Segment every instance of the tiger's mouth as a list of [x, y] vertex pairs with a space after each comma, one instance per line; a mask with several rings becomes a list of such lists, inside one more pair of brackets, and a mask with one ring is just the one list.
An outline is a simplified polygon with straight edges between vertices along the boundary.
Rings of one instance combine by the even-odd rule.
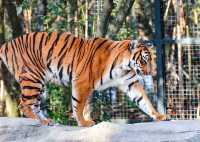
[[134, 61], [129, 61], [128, 67], [131, 69], [133, 69], [135, 71], [137, 75], [142, 76], [146, 73], [145, 72], [141, 70], [138, 64]]

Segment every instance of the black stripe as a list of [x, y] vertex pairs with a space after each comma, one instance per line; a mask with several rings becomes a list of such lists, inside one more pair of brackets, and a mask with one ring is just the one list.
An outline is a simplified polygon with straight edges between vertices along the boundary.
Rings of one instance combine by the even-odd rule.
[[[123, 42], [122, 41], [121, 46], [120, 44], [118, 48], [124, 47], [124, 43], [125, 44], [127, 43]], [[128, 50], [126, 48], [123, 50]]]
[[35, 39], [38, 33], [36, 32], [34, 32], [31, 39], [30, 44], [29, 50], [30, 52], [30, 56], [32, 56], [28, 58], [32, 58], [30, 59], [34, 62], [32, 63], [37, 66], [37, 62], [35, 48]]
[[[59, 69], [61, 65], [62, 64], [68, 50], [67, 48], [60, 58], [60, 60], [59, 60], [57, 68]], [[68, 48], [70, 49], [73, 45], [76, 39], [74, 36], [72, 42]]]
[[53, 60], [51, 60], [47, 63], [47, 67], [50, 72], [52, 72], [52, 71], [50, 67], [51, 61]]
[[78, 39], [75, 37], [74, 36], [71, 44], [68, 49], [69, 49], [69, 52], [72, 47], [73, 47], [74, 43], [77, 43], [75, 41]]
[[129, 80], [133, 78], [133, 76], [134, 78], [136, 74], [133, 74], [132, 76], [125, 80]]
[[132, 101], [135, 102], [136, 102], [136, 96], [135, 99], [134, 97]]
[[[14, 51], [16, 51], [14, 47], [13, 46], [12, 42], [11, 40], [10, 44], [13, 51], [12, 61], [13, 69], [13, 70], [15, 74], [14, 62], [18, 70], [19, 67], [17, 61], [16, 52]], [[13, 57], [14, 55], [14, 59]]]
[[42, 84], [41, 80], [37, 79], [34, 80], [27, 77], [20, 77], [20, 81], [19, 79], [20, 83], [23, 81], [29, 81], [34, 83], [38, 83]]
[[[46, 60], [47, 60], [52, 56], [53, 52], [53, 48], [50, 48], [48, 52], [48, 54]], [[53, 45], [52, 47], [54, 47]]]
[[136, 100], [136, 105], [139, 105], [139, 102], [144, 98], [142, 96], [140, 97]]
[[44, 75], [45, 75], [43, 71], [39, 70], [39, 71], [35, 69], [33, 70], [30, 66], [26, 66], [31, 73], [35, 75], [40, 77], [43, 81], [44, 79]]
[[69, 78], [70, 83], [72, 80], [72, 71], [70, 71]]
[[25, 99], [34, 99], [38, 97], [39, 95], [40, 94], [36, 94], [29, 96], [22, 94], [21, 93], [21, 97]]
[[26, 37], [26, 44], [25, 48], [28, 48], [28, 45], [29, 41], [28, 43], [29, 35], [31, 34], [27, 34]]
[[67, 72], [68, 76], [70, 72], [69, 70], [70, 66], [70, 63], [67, 68]]
[[[12, 58], [12, 69], [15, 74], [15, 63], [16, 59], [15, 61], [13, 55]], [[14, 52], [13, 54], [15, 54]]]
[[131, 65], [131, 61], [129, 61], [128, 67], [131, 68], [132, 68]]
[[114, 69], [113, 63], [110, 70], [110, 79], [113, 79], [112, 73], [113, 67]]
[[87, 68], [86, 67], [89, 63], [89, 61], [92, 61], [93, 57], [95, 54], [96, 50], [100, 47], [106, 42], [109, 40], [106, 39], [97, 46], [96, 48], [94, 47], [93, 46], [96, 40], [100, 39], [99, 38], [95, 38], [93, 41], [93, 42], [91, 46], [92, 47], [89, 53], [88, 54], [89, 58], [87, 60], [84, 64], [83, 67], [82, 71], [81, 71], [82, 73], [83, 69]]
[[8, 49], [8, 43], [6, 43], [5, 48], [5, 56], [7, 64], [8, 64], [8, 55], [7, 57]]
[[47, 59], [45, 60], [47, 60], [52, 56], [54, 47], [56, 46], [61, 34], [57, 34], [57, 36], [53, 43], [52, 44], [48, 52]]
[[63, 74], [63, 66], [59, 72], [59, 76], [60, 80], [62, 80]]
[[[86, 58], [86, 61], [85, 61], [81, 70], [79, 74], [80, 74], [85, 70], [83, 69], [87, 69], [86, 68], [89, 63], [87, 63], [91, 60], [90, 57], [91, 59], [91, 54], [93, 50], [93, 45], [96, 40], [100, 38], [96, 38], [92, 41], [92, 45], [90, 47], [92, 48], [88, 49], [86, 49], [88, 48], [84, 49], [84, 51], [82, 55], [84, 56], [84, 54], [85, 50], [89, 50], [88, 53], [88, 58]], [[91, 40], [86, 40], [87, 42], [86, 41], [86, 46], [84, 47], [88, 47], [90, 44]]]
[[[105, 40], [97, 46], [94, 51], [92, 56], [90, 56], [90, 59], [93, 59], [97, 50], [102, 46], [104, 46], [102, 45], [108, 41], [109, 40]], [[109, 44], [107, 47], [110, 46]]]
[[[30, 50], [30, 55], [27, 49], [25, 49], [25, 51], [33, 65], [37, 66], [36, 62], [33, 57], [33, 54], [31, 50], [31, 42], [31, 40], [29, 44], [30, 44], [28, 47], [25, 47], [30, 49], [29, 52]], [[23, 61], [26, 62], [28, 60]], [[27, 40], [27, 42], [28, 42], [28, 41]], [[20, 47], [19, 46], [19, 48], [20, 48]], [[22, 56], [23, 58], [23, 55]]]
[[[45, 33], [43, 33], [40, 43], [38, 54], [38, 57], [41, 67], [45, 68], [43, 62], [42, 61], [44, 60], [41, 60], [42, 54], [42, 48], [44, 48], [46, 44], [45, 44], [47, 40], [47, 36], [46, 38]], [[46, 41], [45, 42], [45, 43], [42, 42]]]
[[60, 58], [58, 62], [57, 68], [59, 71], [59, 69], [63, 62], [65, 55], [64, 53]]
[[69, 80], [71, 83], [72, 77], [71, 64], [69, 64], [67, 69], [67, 73], [69, 76]]
[[101, 77], [100, 84], [103, 85], [103, 79], [101, 74]]
[[[16, 40], [12, 40], [14, 43], [14, 49], [15, 47], [18, 51], [19, 49], [20, 56], [23, 57], [23, 53], [22, 55], [23, 51], [20, 47], [17, 46]], [[24, 44], [21, 45], [26, 46]]]
[[43, 32], [42, 35], [39, 45], [39, 50], [42, 50], [43, 46], [43, 41], [45, 40], [44, 37], [45, 34]]
[[43, 45], [42, 45], [44, 38], [44, 33], [42, 33], [42, 36], [40, 40], [39, 46], [37, 50], [37, 54], [36, 57], [39, 63], [40, 67], [43, 67], [44, 69], [44, 67], [41, 61], [41, 56], [42, 54], [41, 53]]
[[41, 88], [33, 86], [22, 86], [22, 89], [28, 89], [41, 90]]
[[[43, 85], [44, 81], [44, 78], [40, 79], [42, 78], [38, 78], [37, 74], [35, 77], [35, 74], [29, 74], [31, 78], [35, 79], [33, 80], [37, 80], [40, 81]], [[37, 78], [36, 79], [36, 77], [37, 77]]]
[[134, 84], [140, 82], [137, 80], [133, 82], [128, 85], [129, 91], [131, 90], [131, 86], [134, 85]]
[[140, 61], [142, 57], [141, 51], [142, 53], [142, 49], [139, 53], [139, 55], [135, 60], [137, 64], [139, 59]]
[[[112, 50], [119, 45], [120, 42], [117, 42], [116, 45], [115, 45], [109, 50]], [[113, 43], [112, 42], [112, 44], [113, 44]]]
[[74, 105], [73, 104], [73, 109], [74, 107], [76, 112], [77, 111], [77, 107]]
[[138, 51], [136, 52], [135, 52], [132, 58], [132, 60], [136, 60], [135, 59], [136, 54], [138, 54]]
[[[24, 48], [25, 44], [24, 46], [23, 40], [23, 37], [21, 35], [18, 39], [18, 40], [20, 47]], [[19, 49], [17, 48], [16, 48], [17, 50]]]
[[68, 44], [68, 40], [70, 36], [70, 34], [68, 35], [67, 36], [65, 39], [66, 40], [65, 43], [61, 49], [58, 54], [59, 57], [63, 51], [64, 50], [66, 45]]
[[[73, 72], [74, 64], [75, 58], [76, 58], [78, 57], [75, 55], [79, 53], [77, 53], [79, 50], [79, 48], [77, 47], [74, 52], [73, 55], [71, 66], [71, 74]], [[77, 60], [78, 59], [76, 59], [76, 60]]]
[[79, 43], [78, 50], [79, 48], [77, 55], [77, 61], [79, 61], [79, 59], [82, 59], [81, 52], [81, 50], [84, 44], [84, 41], [81, 37], [80, 45]]
[[72, 95], [72, 99], [77, 102], [80, 103], [82, 103], [78, 100]]
[[118, 55], [113, 62], [110, 70], [110, 79], [113, 79], [112, 72], [113, 68], [115, 67], [116, 63], [117, 60], [119, 55]]
[[[85, 54], [85, 50], [86, 52], [85, 48], [87, 44], [87, 40], [86, 43], [84, 39], [82, 43], [82, 44], [79, 45], [79, 50], [78, 55], [77, 59], [78, 57], [78, 61], [83, 59], [83, 58]], [[77, 63], [77, 65], [78, 65], [78, 64]]]

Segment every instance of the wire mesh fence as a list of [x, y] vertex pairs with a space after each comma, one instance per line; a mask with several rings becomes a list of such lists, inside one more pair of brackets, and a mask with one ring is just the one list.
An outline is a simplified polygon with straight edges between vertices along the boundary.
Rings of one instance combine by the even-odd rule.
[[[175, 72], [178, 76], [177, 80], [177, 83], [172, 83], [171, 80], [167, 79], [166, 82], [166, 86], [167, 106], [167, 114], [171, 115], [172, 120], [173, 119], [196, 119], [198, 116], [198, 111], [197, 113], [198, 108], [200, 105], [200, 76], [200, 56], [198, 55], [200, 52], [200, 46], [194, 45], [185, 46], [181, 46], [182, 48], [182, 61], [183, 61], [181, 65], [179, 65], [177, 60], [175, 60], [174, 64], [175, 68]], [[181, 75], [178, 75], [178, 66], [181, 66]]]
[[[195, 43], [196, 41], [191, 40], [187, 44], [183, 44], [179, 43], [175, 44], [169, 44], [165, 45], [166, 55], [166, 86], [167, 110], [167, 114], [171, 116], [172, 119], [195, 119], [199, 118], [200, 96], [200, 53], [200, 45]], [[199, 1], [192, 1], [176, 1], [176, 5], [169, 7], [171, 10], [165, 23], [165, 37], [177, 38], [181, 39], [186, 37], [189, 39], [196, 38], [197, 41], [200, 36], [200, 15], [198, 11], [199, 9]], [[181, 24], [184, 24], [183, 28], [182, 33], [177, 34]], [[184, 19], [181, 19], [181, 15], [183, 15]]]

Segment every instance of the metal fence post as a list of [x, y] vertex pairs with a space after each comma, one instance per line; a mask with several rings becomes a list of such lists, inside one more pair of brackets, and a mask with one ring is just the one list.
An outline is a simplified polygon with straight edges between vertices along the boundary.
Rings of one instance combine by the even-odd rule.
[[156, 57], [157, 69], [157, 109], [160, 113], [164, 114], [166, 113], [165, 100], [165, 88], [164, 84], [165, 80], [164, 73], [165, 75], [165, 55], [163, 43], [164, 32], [164, 27], [162, 11], [163, 10], [162, 7], [163, 6], [161, 0], [156, 0], [154, 1], [155, 15], [155, 31], [156, 47], [156, 51], [157, 59]]

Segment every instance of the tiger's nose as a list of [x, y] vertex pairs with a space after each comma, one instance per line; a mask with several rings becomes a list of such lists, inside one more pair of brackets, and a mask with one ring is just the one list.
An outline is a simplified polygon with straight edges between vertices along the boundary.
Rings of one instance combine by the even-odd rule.
[[141, 73], [139, 69], [136, 69], [136, 73], [138, 74], [142, 74]]

